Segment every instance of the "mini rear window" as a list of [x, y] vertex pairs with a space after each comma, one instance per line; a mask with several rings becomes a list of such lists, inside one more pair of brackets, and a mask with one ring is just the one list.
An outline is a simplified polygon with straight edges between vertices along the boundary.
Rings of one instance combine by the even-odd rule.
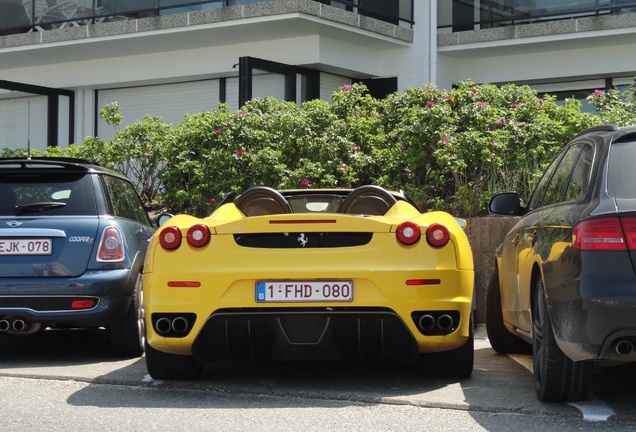
[[610, 149], [607, 177], [607, 191], [609, 195], [615, 198], [636, 198], [636, 141], [626, 141], [624, 142], [613, 143]]
[[79, 215], [84, 216], [97, 214], [93, 189], [90, 175], [73, 173], [57, 173], [53, 175], [45, 173], [2, 173], [0, 177], [0, 216], [22, 216]]

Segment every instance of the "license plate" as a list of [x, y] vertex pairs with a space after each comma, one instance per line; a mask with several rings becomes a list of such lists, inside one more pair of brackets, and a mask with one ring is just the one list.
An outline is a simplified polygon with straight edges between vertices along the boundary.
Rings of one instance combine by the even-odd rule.
[[256, 284], [256, 302], [351, 302], [353, 299], [353, 284], [351, 280], [326, 280], [324, 281], [258, 281]]
[[52, 255], [52, 239], [17, 239], [13, 238], [11, 239], [0, 239], [0, 255]]

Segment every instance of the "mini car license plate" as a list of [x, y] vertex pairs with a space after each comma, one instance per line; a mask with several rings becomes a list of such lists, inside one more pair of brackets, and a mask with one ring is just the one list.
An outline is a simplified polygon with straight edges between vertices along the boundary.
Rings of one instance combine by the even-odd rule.
[[11, 239], [0, 239], [0, 255], [52, 255], [52, 239], [17, 239], [13, 238]]
[[322, 281], [258, 281], [256, 284], [256, 302], [349, 302], [353, 301], [353, 284], [351, 280], [324, 280]]

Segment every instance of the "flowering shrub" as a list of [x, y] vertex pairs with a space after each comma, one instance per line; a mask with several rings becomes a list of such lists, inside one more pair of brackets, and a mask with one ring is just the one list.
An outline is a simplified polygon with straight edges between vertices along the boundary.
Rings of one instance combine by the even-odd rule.
[[[183, 122], [174, 127], [150, 115], [119, 132], [120, 119], [118, 106], [109, 105], [99, 114], [117, 130], [111, 142], [88, 137], [82, 145], [71, 145], [67, 149], [49, 148], [43, 155], [78, 157], [95, 160], [137, 179], [142, 196], [149, 202], [158, 196], [170, 212], [189, 212], [199, 216], [208, 215], [228, 193], [260, 185], [288, 189], [325, 187], [350, 188], [365, 184], [376, 184], [392, 189], [404, 189], [425, 209], [441, 209], [463, 217], [485, 214], [488, 200], [495, 192], [515, 190], [526, 200], [546, 164], [569, 138], [585, 128], [602, 123], [636, 124], [634, 90], [595, 91], [587, 100], [599, 110], [597, 114], [581, 113], [579, 101], [569, 100], [560, 106], [551, 95], [539, 95], [527, 86], [475, 84], [464, 80], [448, 91], [431, 86], [409, 89], [380, 100], [370, 97], [362, 84], [346, 85], [332, 95], [332, 103], [316, 100], [297, 105], [272, 98], [255, 99], [234, 112], [222, 103], [219, 109], [186, 116]], [[4, 149], [2, 156], [25, 152]]]

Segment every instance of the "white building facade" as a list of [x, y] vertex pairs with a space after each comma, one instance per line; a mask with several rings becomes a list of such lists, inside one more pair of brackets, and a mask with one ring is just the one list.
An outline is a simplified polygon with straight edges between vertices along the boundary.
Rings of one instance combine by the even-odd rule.
[[151, 114], [178, 125], [185, 114], [217, 109], [221, 102], [235, 110], [252, 97], [271, 96], [300, 103], [315, 98], [329, 100], [331, 93], [346, 83], [364, 82], [376, 97], [430, 84], [449, 89], [456, 82], [468, 78], [478, 83], [527, 83], [541, 91], [577, 97], [598, 88], [631, 83], [636, 73], [636, 56], [632, 55], [636, 40], [636, 1], [610, 0], [573, 1], [555, 0], [278, 0], [266, 1], [244, 0], [189, 1], [169, 0], [72, 0], [0, 0], [0, 148], [25, 148], [27, 142], [39, 150], [52, 145], [66, 146], [91, 135], [110, 140], [115, 130], [99, 119], [98, 111], [110, 102], [120, 102], [125, 126]]

